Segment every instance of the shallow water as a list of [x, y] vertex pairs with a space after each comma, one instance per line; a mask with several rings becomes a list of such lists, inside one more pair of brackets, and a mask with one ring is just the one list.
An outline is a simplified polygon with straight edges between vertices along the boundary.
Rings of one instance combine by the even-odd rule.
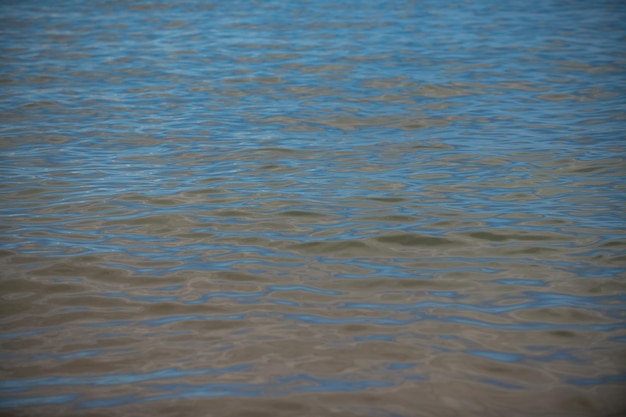
[[0, 415], [23, 416], [421, 416], [616, 416], [624, 412], [626, 264], [625, 163], [626, 8], [621, 1], [338, 1], [147, 1], [37, 2], [26, 0], [0, 3], [0, 124], [2, 247], [0, 254]]

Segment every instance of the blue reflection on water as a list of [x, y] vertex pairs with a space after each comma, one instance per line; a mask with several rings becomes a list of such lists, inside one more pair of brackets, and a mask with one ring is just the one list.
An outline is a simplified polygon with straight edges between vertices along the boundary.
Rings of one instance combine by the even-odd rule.
[[97, 386], [114, 385], [136, 383], [154, 380], [168, 379], [201, 375], [216, 374], [224, 374], [249, 370], [251, 365], [237, 365], [228, 368], [220, 369], [204, 369], [184, 370], [175, 368], [161, 369], [157, 371], [149, 372], [141, 374], [122, 374], [93, 376], [73, 377], [58, 377], [36, 378], [0, 381], [0, 390], [3, 391], [27, 390], [35, 386], [62, 385], [93, 385]]
[[175, 394], [155, 395], [145, 398], [140, 398], [133, 396], [123, 396], [102, 400], [81, 401], [76, 405], [80, 408], [107, 407], [116, 405], [139, 402], [148, 402], [179, 398], [206, 398], [227, 396], [248, 397], [257, 397], [271, 394], [276, 395], [288, 391], [301, 392], [354, 392], [376, 387], [389, 387], [394, 385], [383, 381], [345, 381], [321, 379], [302, 374], [286, 378], [281, 378], [272, 384], [232, 383], [197, 385], [191, 385], [183, 383], [171, 384], [150, 384], [151, 388], [157, 391], [162, 391]]
[[523, 359], [521, 355], [499, 352], [478, 351], [470, 350], [465, 352], [477, 356], [498, 361], [507, 362], [517, 362]]
[[81, 396], [78, 394], [67, 394], [69, 395], [50, 396], [19, 398], [0, 398], [0, 408], [18, 408], [32, 406], [63, 404], [71, 403]]

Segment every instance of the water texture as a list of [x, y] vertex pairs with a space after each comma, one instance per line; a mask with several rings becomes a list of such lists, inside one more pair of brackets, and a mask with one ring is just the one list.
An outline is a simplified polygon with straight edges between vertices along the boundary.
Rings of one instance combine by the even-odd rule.
[[625, 146], [626, 114], [626, 6], [622, 1], [540, 0], [421, 1], [327, 0], [303, 1], [110, 1], [3, 1], [0, 5], [0, 229], [0, 416], [129, 416], [608, 417], [626, 412], [626, 287]]

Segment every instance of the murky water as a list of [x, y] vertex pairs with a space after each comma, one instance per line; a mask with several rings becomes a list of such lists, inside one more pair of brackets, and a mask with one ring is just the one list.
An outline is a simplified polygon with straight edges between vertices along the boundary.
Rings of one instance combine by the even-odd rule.
[[360, 416], [382, 417], [515, 416], [616, 416], [625, 411], [626, 353], [626, 268], [625, 165], [626, 8], [622, 1], [270, 1], [2, 1], [0, 4], [1, 236], [0, 414], [15, 416]]

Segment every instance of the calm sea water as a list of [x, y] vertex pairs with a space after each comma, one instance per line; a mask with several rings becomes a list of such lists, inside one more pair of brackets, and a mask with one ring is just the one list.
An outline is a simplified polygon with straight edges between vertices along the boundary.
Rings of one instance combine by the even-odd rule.
[[557, 417], [617, 416], [626, 411], [626, 218], [625, 214], [626, 168], [626, 5], [620, 0], [340, 1], [164, 0], [113, 1], [7, 0], [0, 2], [0, 204], [2, 239], [0, 255], [0, 414], [12, 416], [186, 416]]

